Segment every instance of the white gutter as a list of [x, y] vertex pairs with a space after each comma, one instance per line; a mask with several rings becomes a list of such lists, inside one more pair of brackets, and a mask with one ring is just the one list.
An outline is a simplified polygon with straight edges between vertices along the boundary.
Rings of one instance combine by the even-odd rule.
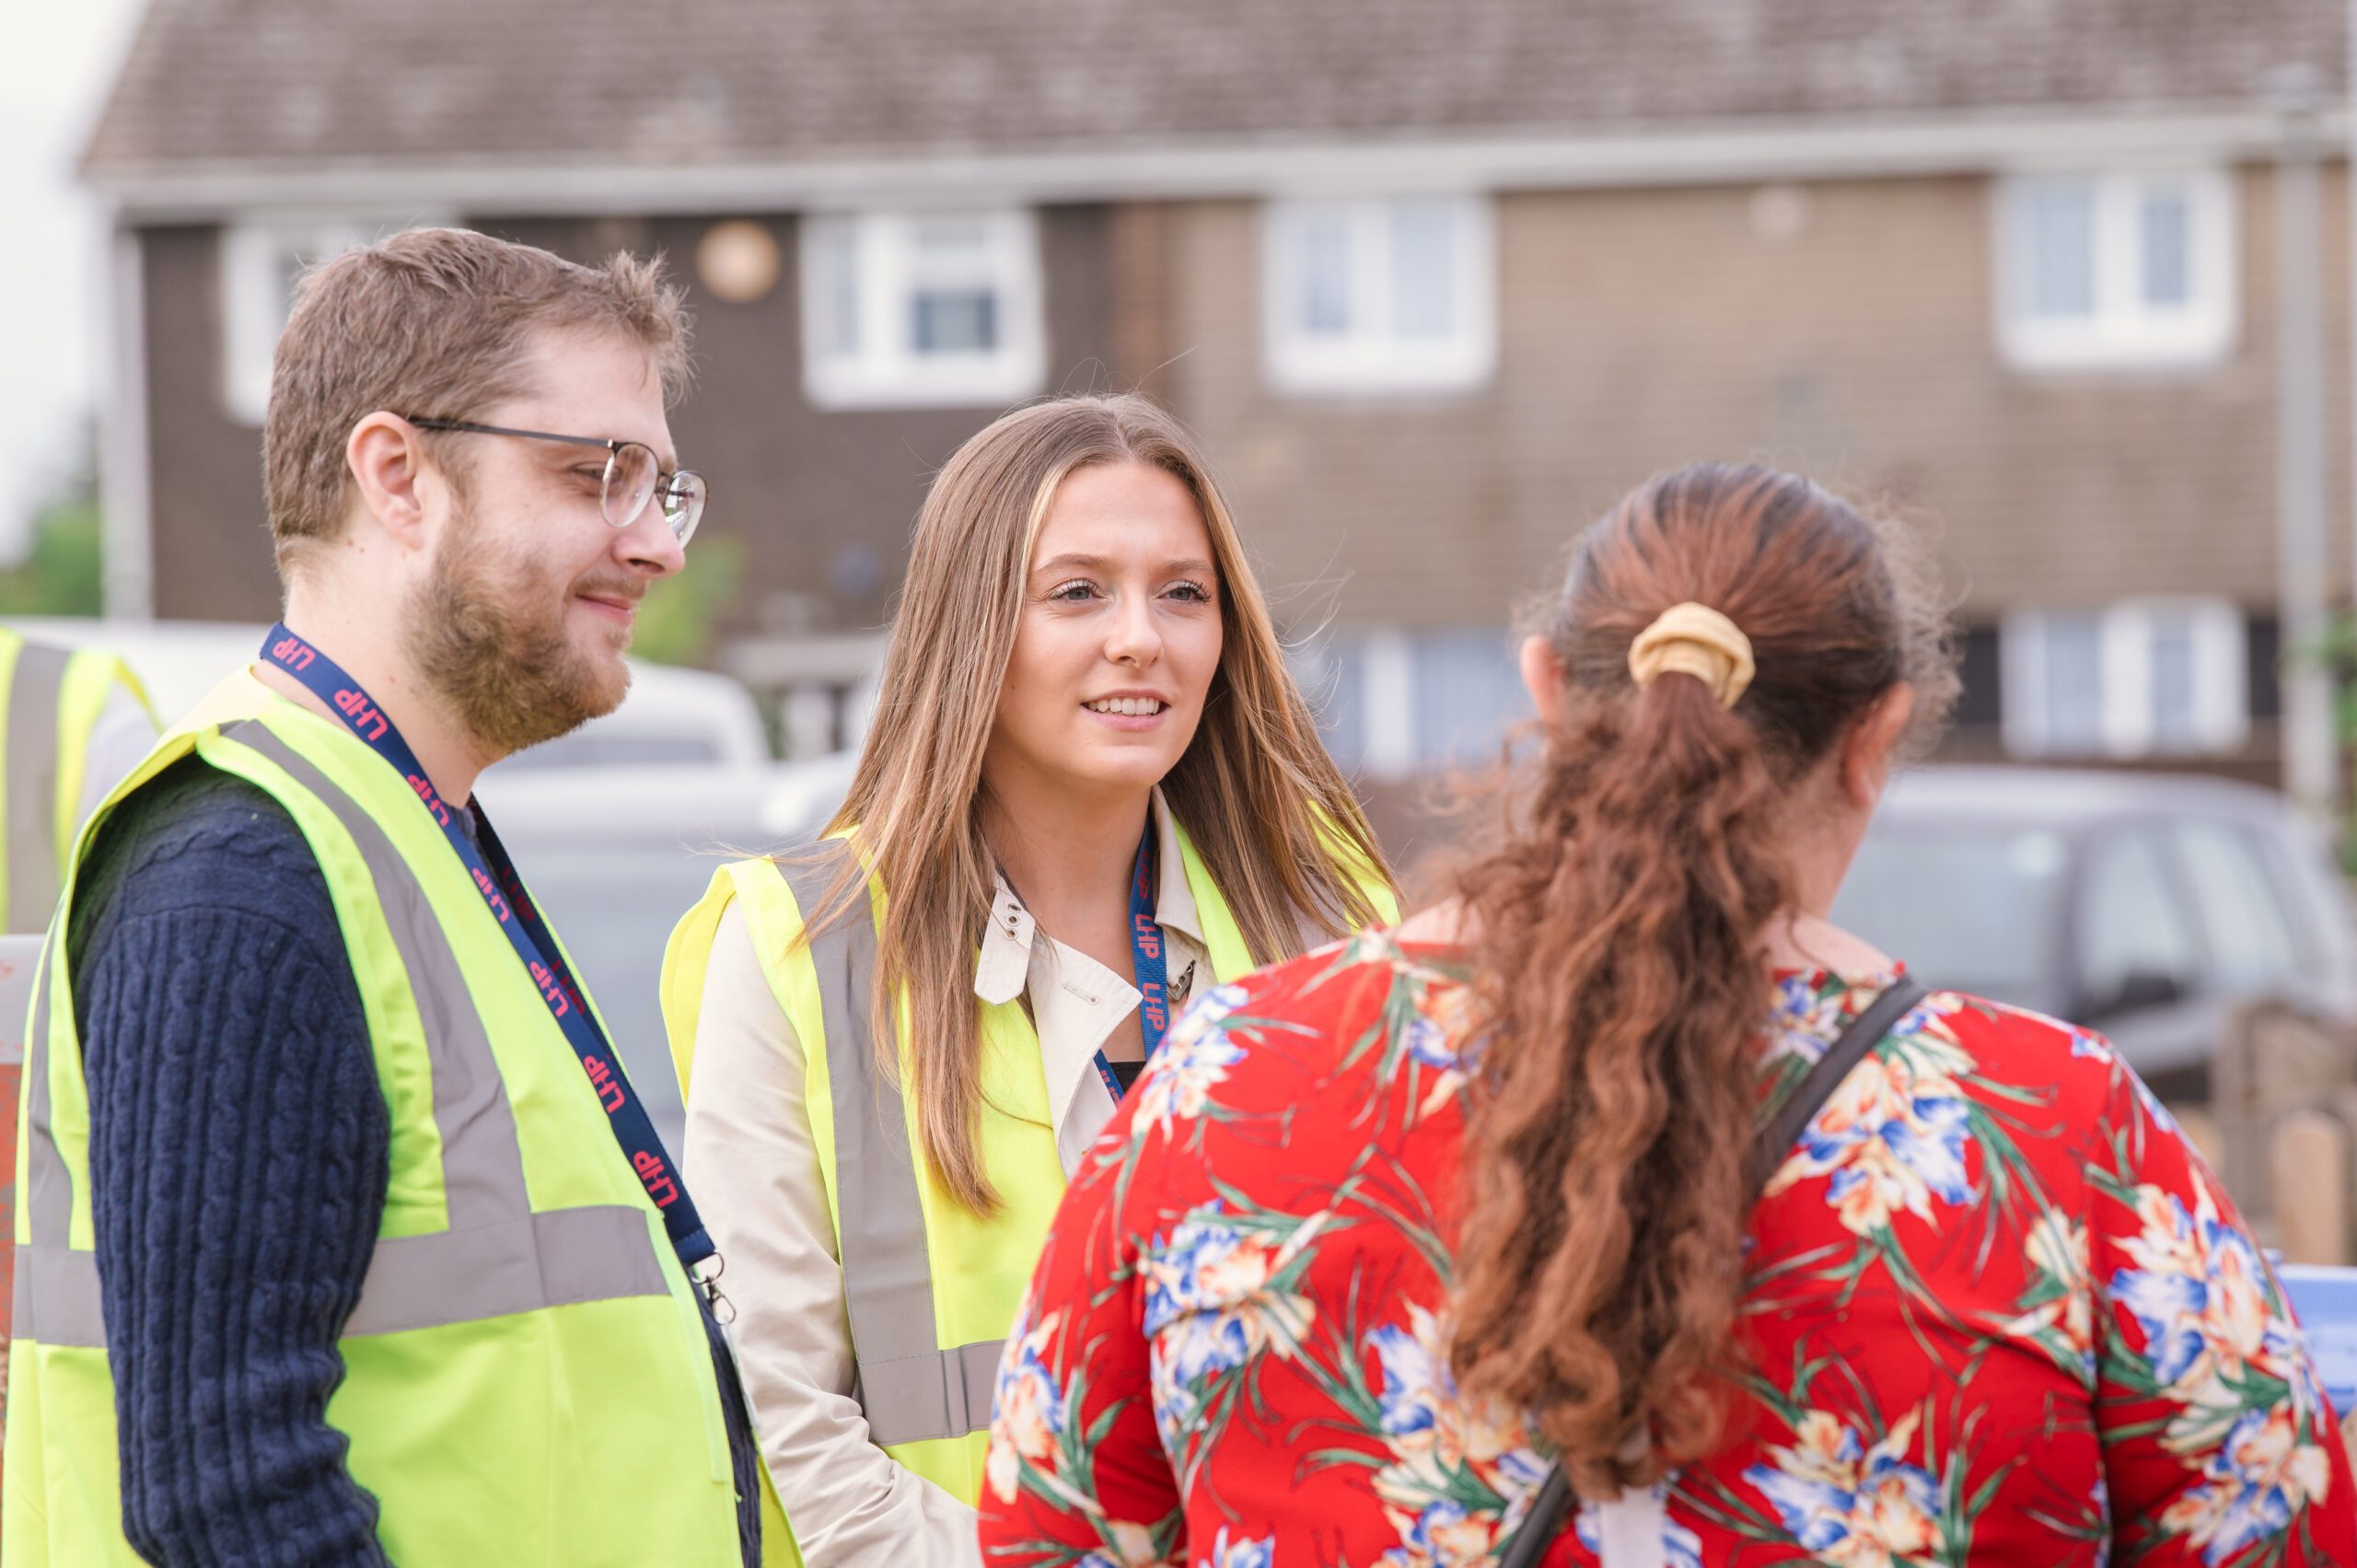
[[[887, 157], [697, 164], [534, 161], [484, 154], [413, 163], [386, 160], [190, 163], [98, 169], [89, 179], [130, 223], [196, 221], [269, 208], [427, 208], [517, 215], [657, 215], [791, 210], [877, 203], [970, 203], [978, 194], [1034, 203], [1192, 199], [1433, 190], [1509, 191], [1969, 173], [2050, 163], [2271, 157], [2278, 123], [2264, 108], [2170, 112], [2013, 113], [1885, 120], [1759, 119], [1562, 135], [1229, 142], [1025, 153], [916, 152]], [[2351, 122], [2345, 107], [2323, 117], [2325, 134], [2346, 136]]]

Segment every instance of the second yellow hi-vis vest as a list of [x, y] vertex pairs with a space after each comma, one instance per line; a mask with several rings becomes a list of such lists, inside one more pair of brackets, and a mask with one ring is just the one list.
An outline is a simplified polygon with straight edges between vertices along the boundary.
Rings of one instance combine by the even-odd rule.
[[[980, 1498], [996, 1374], [1002, 1350], [1066, 1186], [1039, 1038], [1020, 999], [980, 1007], [982, 1065], [980, 1154], [1002, 1206], [990, 1217], [974, 1214], [947, 1192], [921, 1156], [914, 1107], [877, 1071], [872, 1029], [873, 982], [886, 893], [876, 877], [867, 883], [873, 920], [845, 919], [806, 945], [802, 910], [819, 906], [841, 863], [831, 855], [792, 866], [763, 857], [723, 866], [703, 900], [681, 920], [667, 948], [661, 991], [667, 1029], [685, 1097], [711, 949], [723, 913], [733, 902], [741, 909], [770, 986], [803, 1048], [807, 1113], [838, 1242], [858, 1400], [875, 1441], [896, 1461], [971, 1505]], [[1178, 842], [1214, 977], [1226, 982], [1257, 967], [1233, 913], [1182, 829]], [[788, 1527], [763, 1468], [764, 1551], [769, 1562], [800, 1563]], [[1397, 899], [1372, 871], [1357, 879], [1383, 921], [1397, 920]]]
[[[349, 1438], [349, 1473], [378, 1501], [378, 1537], [390, 1562], [412, 1568], [579, 1568], [592, 1564], [741, 1568], [730, 1455], [712, 1356], [695, 1297], [655, 1207], [613, 1137], [599, 1098], [493, 915], [420, 797], [362, 741], [240, 672], [168, 734], [82, 833], [75, 866], [111, 807], [191, 752], [273, 796], [303, 831], [325, 878], [364, 1007], [390, 1129], [389, 1188], [374, 1257], [339, 1347], [346, 1372], [326, 1418]], [[71, 993], [70, 881], [39, 979], [19, 1130], [15, 1336], [8, 1348], [4, 1527], [6, 1568], [139, 1568], [122, 1529], [114, 1389], [93, 1230], [89, 1109]]]
[[118, 685], [127, 689], [145, 708], [148, 702], [139, 683], [117, 657], [96, 650], [69, 651], [29, 641], [0, 628], [0, 793], [5, 804], [5, 860], [0, 865], [0, 932], [39, 935], [45, 928], [57, 900], [72, 846], [87, 776], [89, 740], [108, 701]]

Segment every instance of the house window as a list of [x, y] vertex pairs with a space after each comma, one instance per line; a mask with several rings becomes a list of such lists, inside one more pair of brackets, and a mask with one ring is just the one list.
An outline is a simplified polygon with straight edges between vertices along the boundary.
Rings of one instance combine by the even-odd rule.
[[2028, 757], [2186, 755], [2235, 750], [2245, 743], [2249, 726], [2246, 630], [2239, 610], [2224, 601], [2197, 598], [2124, 600], [2096, 610], [2026, 610], [2007, 618], [2002, 636], [2002, 727], [2008, 751]]
[[1034, 394], [1043, 384], [1045, 358], [1038, 234], [1030, 211], [910, 213], [813, 215], [801, 226], [807, 390], [814, 402], [827, 407], [997, 404]]
[[2233, 186], [2224, 172], [2208, 171], [2022, 175], [2001, 181], [1997, 189], [1997, 295], [2001, 347], [2014, 366], [2032, 370], [2174, 366], [2202, 363], [2223, 354], [2233, 343], [2236, 312]]
[[235, 225], [222, 231], [220, 256], [225, 408], [232, 419], [256, 427], [262, 423], [269, 395], [274, 350], [289, 316], [296, 285], [305, 268], [408, 225], [374, 226], [350, 220], [257, 221]]
[[1489, 202], [1477, 196], [1375, 200], [1275, 202], [1266, 207], [1263, 228], [1264, 349], [1271, 382], [1281, 390], [1298, 393], [1407, 393], [1467, 389], [1487, 381], [1495, 361], [1493, 238]]
[[1328, 633], [1293, 650], [1296, 676], [1317, 709], [1328, 750], [1345, 769], [1384, 778], [1402, 777], [1452, 766], [1477, 766], [1495, 760], [1515, 725], [1533, 716], [1510, 640], [1495, 627], [1421, 629], [1378, 627]]

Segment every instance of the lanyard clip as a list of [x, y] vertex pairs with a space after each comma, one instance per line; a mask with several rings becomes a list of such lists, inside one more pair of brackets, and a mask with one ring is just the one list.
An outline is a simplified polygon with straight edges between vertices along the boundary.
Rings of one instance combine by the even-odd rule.
[[736, 1312], [732, 1303], [720, 1289], [718, 1283], [726, 1269], [725, 1258], [717, 1252], [690, 1271], [691, 1281], [702, 1296], [717, 1324], [726, 1327], [735, 1322]]

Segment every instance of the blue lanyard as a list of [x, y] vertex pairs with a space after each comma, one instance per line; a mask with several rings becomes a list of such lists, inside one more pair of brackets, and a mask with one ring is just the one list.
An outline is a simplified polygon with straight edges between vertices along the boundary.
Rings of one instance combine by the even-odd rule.
[[[1155, 917], [1155, 896], [1158, 879], [1158, 840], [1151, 809], [1132, 876], [1130, 900], [1130, 934], [1133, 949], [1134, 981], [1141, 996], [1138, 1013], [1146, 1057], [1150, 1060], [1167, 1034], [1169, 1023], [1167, 949], [1165, 937]], [[1118, 1103], [1123, 1097], [1120, 1082], [1108, 1057], [1099, 1050], [1094, 1063], [1111, 1097]]]
[[439, 826], [511, 944], [594, 1087], [622, 1153], [662, 1214], [673, 1247], [690, 1272], [717, 1252], [621, 1063], [595, 1017], [506, 852], [478, 806], [470, 807], [481, 840], [480, 853], [437, 792], [403, 738], [361, 686], [330, 658], [281, 623], [271, 629], [261, 656], [320, 698], [351, 732], [401, 774]]

